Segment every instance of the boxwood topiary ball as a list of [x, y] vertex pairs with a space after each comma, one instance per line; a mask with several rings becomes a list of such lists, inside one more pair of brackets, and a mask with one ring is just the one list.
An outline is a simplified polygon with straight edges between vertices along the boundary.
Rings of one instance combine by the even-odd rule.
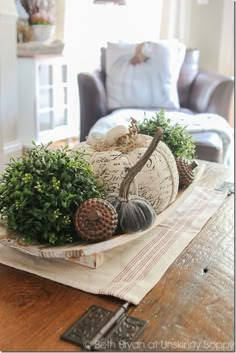
[[85, 161], [82, 154], [77, 152], [68, 153], [67, 147], [54, 150], [42, 145], [36, 146], [35, 143], [32, 148], [28, 150], [27, 154], [16, 160], [12, 159], [0, 179], [0, 213], [9, 228], [19, 232], [25, 242], [31, 243], [35, 241], [42, 243], [48, 243], [52, 245], [72, 242], [76, 237], [73, 220], [74, 212], [79, 205], [86, 200], [92, 198], [99, 198], [103, 197], [103, 190], [101, 186], [98, 182], [89, 163]]

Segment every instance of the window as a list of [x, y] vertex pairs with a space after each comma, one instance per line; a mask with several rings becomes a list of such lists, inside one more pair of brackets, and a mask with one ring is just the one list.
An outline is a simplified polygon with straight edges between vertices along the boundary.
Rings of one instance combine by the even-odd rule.
[[66, 3], [65, 26], [65, 51], [69, 56], [73, 55], [73, 59], [80, 71], [87, 70], [99, 66], [100, 48], [105, 45], [107, 41], [125, 41], [138, 42], [146, 40], [157, 40], [159, 37], [161, 18], [162, 0], [126, 0], [127, 5], [121, 6], [110, 4], [94, 4], [92, 0], [70, 0]]

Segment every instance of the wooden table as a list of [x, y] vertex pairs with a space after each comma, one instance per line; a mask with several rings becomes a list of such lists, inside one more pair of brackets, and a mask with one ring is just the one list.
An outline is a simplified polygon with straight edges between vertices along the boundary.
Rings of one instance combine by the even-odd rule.
[[[148, 326], [135, 343], [129, 349], [133, 351], [234, 351], [234, 257], [233, 206], [234, 196], [227, 197], [223, 205], [208, 222], [197, 236], [174, 262], [159, 282], [138, 306], [130, 306], [128, 314], [150, 321]], [[60, 339], [60, 335], [93, 304], [99, 305], [110, 310], [116, 310], [123, 302], [115, 298], [95, 295], [83, 292], [0, 264], [0, 276], [1, 280], [0, 295], [0, 351], [79, 351], [80, 347]], [[199, 183], [201, 185], [209, 185], [214, 187], [224, 180], [232, 180], [233, 171], [219, 164], [207, 163], [205, 171]]]

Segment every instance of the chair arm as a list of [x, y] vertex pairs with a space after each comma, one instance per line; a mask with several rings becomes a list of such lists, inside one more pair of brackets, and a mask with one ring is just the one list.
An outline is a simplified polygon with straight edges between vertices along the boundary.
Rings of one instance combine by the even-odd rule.
[[234, 86], [234, 82], [233, 78], [221, 75], [206, 71], [200, 70], [192, 85], [190, 91], [189, 104], [189, 108], [194, 111], [201, 113], [207, 112], [211, 113], [215, 113], [222, 116], [229, 122], [229, 116], [230, 104], [232, 96]]
[[79, 94], [80, 100], [80, 141], [84, 141], [89, 132], [90, 129], [95, 123], [98, 119], [107, 114], [108, 111], [107, 106], [107, 102], [104, 84], [102, 77], [102, 73], [98, 71], [93, 72], [95, 73], [79, 73], [77, 77], [78, 79]]

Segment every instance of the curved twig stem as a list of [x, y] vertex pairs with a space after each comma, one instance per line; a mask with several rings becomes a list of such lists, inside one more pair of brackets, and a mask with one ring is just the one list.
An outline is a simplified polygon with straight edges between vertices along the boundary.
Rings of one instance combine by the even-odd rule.
[[119, 198], [123, 200], [127, 200], [128, 202], [128, 197], [130, 186], [137, 173], [141, 170], [148, 160], [149, 158], [156, 148], [158, 144], [161, 139], [163, 133], [162, 129], [158, 126], [156, 133], [151, 142], [148, 148], [140, 160], [132, 167], [129, 170], [125, 176], [121, 184], [119, 192]]

